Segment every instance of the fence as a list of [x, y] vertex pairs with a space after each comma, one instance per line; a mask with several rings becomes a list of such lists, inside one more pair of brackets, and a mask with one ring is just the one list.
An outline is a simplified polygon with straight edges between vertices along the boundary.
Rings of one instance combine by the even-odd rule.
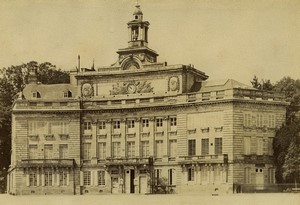
[[252, 185], [238, 184], [234, 184], [234, 192], [237, 193], [270, 193], [289, 192], [300, 192], [300, 183], [288, 183], [284, 184], [280, 184], [264, 185], [256, 185], [258, 184]]

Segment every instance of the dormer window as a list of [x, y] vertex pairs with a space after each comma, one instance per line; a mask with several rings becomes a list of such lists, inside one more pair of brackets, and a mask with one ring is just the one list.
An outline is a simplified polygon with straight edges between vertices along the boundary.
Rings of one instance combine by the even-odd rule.
[[63, 94], [64, 99], [65, 98], [69, 98], [72, 97], [72, 92], [68, 90], [69, 91], [65, 91]]
[[135, 19], [138, 19], [138, 16], [136, 14]]
[[41, 98], [41, 96], [39, 92], [37, 91], [33, 92], [32, 93], [32, 97], [35, 98]]

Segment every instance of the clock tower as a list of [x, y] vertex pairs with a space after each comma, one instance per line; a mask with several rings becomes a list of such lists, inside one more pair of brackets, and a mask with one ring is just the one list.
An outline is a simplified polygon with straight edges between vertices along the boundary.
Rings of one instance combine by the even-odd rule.
[[127, 23], [128, 27], [128, 37], [129, 35], [128, 44], [128, 48], [120, 49], [116, 52], [119, 54], [119, 63], [124, 70], [137, 69], [142, 68], [144, 64], [155, 63], [157, 62], [157, 56], [158, 56], [157, 52], [149, 48], [148, 47], [148, 32], [150, 23], [147, 21], [143, 21], [143, 13], [141, 10], [140, 5], [137, 5], [133, 14], [133, 19]]

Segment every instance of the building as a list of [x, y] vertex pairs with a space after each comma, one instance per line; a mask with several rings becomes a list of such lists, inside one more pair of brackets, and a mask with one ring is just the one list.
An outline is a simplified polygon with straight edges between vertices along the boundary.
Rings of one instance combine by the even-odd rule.
[[14, 104], [12, 118], [12, 155], [8, 181], [8, 192], [15, 195], [36, 194], [88, 194], [117, 193], [149, 193], [156, 188], [157, 179], [164, 179], [168, 185], [167, 190], [182, 193], [188, 192], [209, 193], [217, 189], [225, 193], [250, 189], [263, 190], [275, 183], [274, 168], [272, 161], [272, 141], [276, 130], [285, 120], [286, 103], [282, 95], [260, 91], [231, 79], [214, 81], [207, 81], [208, 76], [190, 65], [168, 65], [157, 61], [158, 53], [148, 47], [148, 34], [149, 22], [143, 20], [143, 13], [137, 5], [132, 21], [128, 22], [129, 39], [128, 47], [117, 51], [118, 61], [110, 66], [87, 69], [79, 67], [70, 73], [70, 84], [43, 85], [37, 82], [34, 69], [30, 70], [29, 82]]

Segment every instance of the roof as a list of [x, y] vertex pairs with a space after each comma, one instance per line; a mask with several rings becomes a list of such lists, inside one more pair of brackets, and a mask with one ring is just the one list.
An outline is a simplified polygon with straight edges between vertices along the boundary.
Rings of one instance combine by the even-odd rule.
[[49, 85], [41, 84], [27, 84], [23, 91], [23, 96], [28, 100], [32, 99], [36, 99], [38, 98], [34, 98], [32, 93], [35, 92], [39, 92], [40, 96], [40, 99], [47, 99], [51, 100], [56, 99], [65, 99], [64, 96], [64, 92], [69, 91], [72, 93], [72, 96], [68, 98], [77, 98], [77, 87], [73, 85], [69, 84], [47, 84]]
[[247, 89], [256, 90], [256, 89], [252, 87], [237, 81], [232, 79], [220, 79], [222, 80], [217, 80], [205, 81], [202, 83], [201, 92], [208, 92], [220, 90], [227, 90], [236, 88]]

